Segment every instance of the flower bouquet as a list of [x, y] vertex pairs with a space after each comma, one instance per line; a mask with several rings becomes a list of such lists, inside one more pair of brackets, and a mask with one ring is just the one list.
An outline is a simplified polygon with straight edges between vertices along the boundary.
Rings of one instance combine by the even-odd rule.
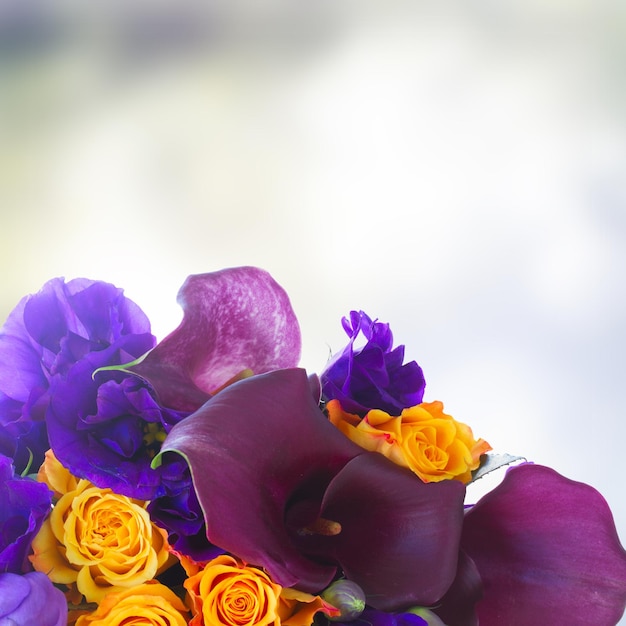
[[[404, 346], [394, 347], [390, 327], [356, 310], [342, 321], [349, 340], [317, 376], [299, 368], [300, 329], [286, 293], [265, 271], [244, 266], [188, 278], [178, 294], [184, 315], [179, 327], [157, 344], [145, 314], [114, 285], [85, 279], [48, 281], [37, 294], [25, 297], [10, 314], [0, 333], [0, 624], [102, 626], [150, 624], [161, 626], [327, 626], [332, 622], [364, 626], [512, 626], [533, 624], [610, 626], [618, 623], [626, 604], [626, 558], [607, 504], [594, 488], [565, 478], [549, 468], [498, 454], [466, 424], [445, 413], [441, 401], [424, 401], [424, 375], [416, 361], [404, 362]], [[509, 465], [500, 484], [476, 503], [465, 503], [466, 485], [502, 465]]]

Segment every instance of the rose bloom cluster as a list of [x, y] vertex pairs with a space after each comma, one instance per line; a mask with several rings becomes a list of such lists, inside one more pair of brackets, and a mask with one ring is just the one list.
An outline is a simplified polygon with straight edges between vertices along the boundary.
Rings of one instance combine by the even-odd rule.
[[[301, 332], [287, 294], [267, 272], [251, 266], [188, 277], [177, 296], [184, 313], [180, 326], [157, 344], [145, 313], [118, 288], [102, 281], [54, 279], [16, 305], [0, 332], [0, 623], [39, 626], [128, 626], [329, 626], [330, 622], [360, 626], [524, 626], [531, 624], [615, 626], [626, 606], [626, 557], [606, 501], [592, 487], [563, 477], [550, 468], [497, 453], [463, 421], [448, 414], [440, 400], [424, 401], [425, 379], [421, 366], [405, 359], [405, 346], [395, 346], [389, 325], [354, 310], [342, 322], [349, 339], [316, 376], [299, 368]], [[499, 485], [476, 503], [466, 502], [466, 485], [511, 462]]]

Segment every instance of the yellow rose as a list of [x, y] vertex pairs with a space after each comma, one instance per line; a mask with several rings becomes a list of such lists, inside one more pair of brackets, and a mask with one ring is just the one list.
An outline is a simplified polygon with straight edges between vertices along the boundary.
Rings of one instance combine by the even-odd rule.
[[187, 609], [179, 597], [169, 588], [155, 581], [151, 581], [120, 592], [108, 594], [93, 613], [80, 616], [76, 622], [75, 626], [127, 626], [134, 624], [145, 626], [151, 625], [158, 626], [187, 626]]
[[445, 414], [442, 402], [423, 403], [403, 410], [400, 416], [391, 416], [383, 411], [375, 409], [368, 412], [363, 419], [343, 411], [337, 400], [331, 400], [327, 406], [329, 420], [355, 443], [368, 450], [380, 452], [397, 464], [408, 467], [425, 482], [435, 482], [447, 479], [455, 479], [465, 483], [471, 481], [471, 472], [479, 467], [481, 455], [492, 449], [484, 439], [475, 439], [470, 427]]
[[185, 581], [184, 586], [188, 590], [194, 616], [188, 626], [253, 626], [280, 625], [279, 608], [280, 586], [276, 584], [260, 569], [246, 566], [231, 556], [221, 555], [212, 560], [199, 572]]
[[75, 489], [66, 492], [55, 505], [32, 544], [34, 553], [30, 558], [35, 569], [46, 573], [53, 582], [73, 586], [90, 602], [100, 602], [108, 593], [115, 592], [143, 583], [153, 578], [168, 565], [169, 554], [166, 533], [152, 524], [146, 509], [146, 503], [113, 493], [110, 489], [99, 489], [86, 480], [79, 480]]
[[46, 484], [54, 494], [54, 499], [56, 500], [69, 491], [76, 489], [78, 481], [56, 458], [56, 457], [50, 448], [45, 454], [45, 459], [39, 470], [37, 476], [37, 480]]

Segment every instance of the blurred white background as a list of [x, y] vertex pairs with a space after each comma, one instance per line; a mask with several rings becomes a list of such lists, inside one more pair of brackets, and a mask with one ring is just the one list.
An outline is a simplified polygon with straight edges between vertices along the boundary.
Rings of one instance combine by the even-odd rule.
[[425, 368], [428, 400], [443, 399], [448, 411], [501, 451], [520, 454], [599, 488], [613, 509], [622, 541], [626, 541], [624, 483], [626, 304], [626, 3], [606, 0], [348, 1], [269, 1], [251, 3], [125, 2], [92, 3], [4, 0], [0, 6], [0, 311], [3, 320], [22, 295], [33, 292], [52, 276], [99, 278], [117, 284], [147, 312], [160, 339], [177, 325], [181, 314], [174, 297], [186, 275], [251, 263], [269, 270], [290, 295], [304, 334], [303, 365], [313, 372], [346, 343], [339, 318], [359, 307], [391, 325], [397, 340]]

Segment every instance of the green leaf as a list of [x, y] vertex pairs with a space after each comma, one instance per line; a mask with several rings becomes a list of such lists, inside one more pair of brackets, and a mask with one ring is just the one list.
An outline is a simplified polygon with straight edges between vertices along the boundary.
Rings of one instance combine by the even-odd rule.
[[136, 359], [130, 362], [123, 364], [104, 366], [96, 369], [92, 374], [92, 379], [94, 379], [96, 374], [103, 371], [119, 371], [131, 374], [139, 375], [132, 371], [130, 368], [142, 362], [150, 352], [150, 350]]

